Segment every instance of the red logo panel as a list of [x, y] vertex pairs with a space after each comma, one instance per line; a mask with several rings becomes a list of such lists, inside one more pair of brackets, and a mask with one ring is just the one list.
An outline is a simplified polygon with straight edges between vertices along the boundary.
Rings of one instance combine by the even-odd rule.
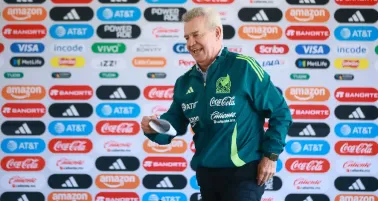
[[286, 161], [285, 165], [286, 169], [290, 172], [295, 173], [323, 173], [327, 172], [330, 168], [330, 164], [328, 160], [320, 158], [290, 158]]
[[259, 54], [287, 54], [289, 51], [289, 47], [287, 45], [283, 44], [259, 44], [255, 46], [255, 52]]
[[144, 89], [144, 96], [149, 100], [173, 100], [174, 86], [149, 86]]
[[141, 129], [139, 123], [135, 121], [101, 121], [97, 123], [96, 128], [97, 133], [101, 135], [135, 135], [139, 133]]
[[376, 142], [372, 141], [340, 141], [336, 143], [334, 148], [336, 153], [340, 155], [368, 156], [372, 156], [377, 155], [378, 151], [378, 145]]
[[1, 54], [4, 50], [4, 46], [1, 42], [0, 44], [0, 52]]
[[47, 33], [46, 27], [42, 25], [31, 25], [20, 24], [16, 25], [7, 25], [3, 27], [2, 32], [4, 37], [10, 39], [41, 39], [45, 37]]
[[341, 102], [374, 102], [378, 100], [378, 90], [374, 88], [363, 88], [341, 87], [343, 88], [339, 88], [335, 91], [334, 95], [337, 100]]
[[147, 157], [143, 162], [143, 167], [148, 171], [184, 171], [187, 167], [187, 162], [184, 158], [180, 157]]
[[79, 139], [78, 138], [74, 139], [70, 139], [62, 138], [60, 139], [52, 139], [49, 143], [49, 150], [53, 153], [88, 153], [92, 150], [93, 146], [92, 142], [88, 139], [83, 138]]
[[49, 91], [49, 93], [50, 97], [54, 100], [86, 100], [90, 99], [93, 95], [93, 90], [90, 86], [86, 85], [76, 85], [78, 86], [72, 85], [56, 85], [52, 87], [51, 87]]
[[290, 105], [289, 107], [291, 111], [292, 118], [295, 119], [325, 119], [329, 117], [330, 116], [330, 112], [329, 108], [325, 105]]
[[293, 40], [325, 40], [329, 38], [330, 36], [330, 30], [325, 26], [289, 26], [286, 30], [286, 35], [288, 39]]
[[46, 112], [46, 109], [44, 105], [39, 103], [5, 103], [1, 109], [1, 111], [4, 117], [12, 118], [16, 118], [20, 117], [25, 118], [39, 118], [44, 116]]
[[38, 156], [32, 156], [28, 157], [22, 156], [7, 156], [2, 159], [1, 164], [2, 169], [6, 171], [41, 171], [45, 166], [45, 162], [43, 158]]
[[97, 194], [95, 198], [96, 201], [106, 201], [110, 200], [114, 201], [119, 200], [132, 200], [139, 201], [140, 199], [138, 195], [134, 192], [101, 192]]

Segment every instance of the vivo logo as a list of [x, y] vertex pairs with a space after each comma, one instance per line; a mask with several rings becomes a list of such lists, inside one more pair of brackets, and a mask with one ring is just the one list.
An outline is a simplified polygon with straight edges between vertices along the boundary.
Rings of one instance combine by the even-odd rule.
[[140, 106], [134, 103], [102, 103], [97, 106], [96, 111], [97, 115], [102, 118], [133, 118], [137, 117], [140, 113], [141, 111]]
[[45, 142], [41, 139], [35, 138], [8, 138], [4, 140], [3, 140], [1, 144], [1, 149], [6, 153], [12, 153], [16, 154], [20, 153], [22, 154], [31, 153], [35, 154], [37, 153], [41, 153], [45, 150], [46, 146]]
[[287, 144], [285, 148], [287, 153], [291, 154], [292, 155], [326, 155], [330, 150], [330, 146], [327, 141], [319, 140], [292, 140], [287, 143]]
[[177, 192], [149, 192], [143, 195], [142, 201], [187, 201], [187, 198], [185, 194]]
[[97, 12], [97, 16], [99, 20], [104, 21], [135, 21], [139, 20], [141, 16], [141, 12], [139, 8], [135, 7], [122, 7], [116, 6], [118, 7], [101, 7]]
[[376, 124], [372, 123], [340, 123], [335, 126], [335, 132], [337, 136], [344, 138], [374, 138], [378, 136], [378, 127]]
[[49, 124], [49, 125], [48, 129], [51, 134], [57, 136], [86, 136], [92, 133], [93, 129], [93, 125], [88, 121], [54, 121]]
[[302, 55], [326, 55], [330, 52], [330, 48], [328, 45], [322, 44], [298, 44], [295, 49], [297, 53], [297, 54]]
[[13, 43], [10, 48], [13, 53], [40, 53], [44, 52], [45, 46], [41, 43]]
[[175, 53], [182, 54], [189, 54], [190, 52], [188, 51], [185, 43], [177, 43], [173, 46], [173, 50]]

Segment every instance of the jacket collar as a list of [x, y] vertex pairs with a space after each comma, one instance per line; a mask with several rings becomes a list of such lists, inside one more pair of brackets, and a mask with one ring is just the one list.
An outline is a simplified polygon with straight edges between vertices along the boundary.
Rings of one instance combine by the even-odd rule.
[[[214, 61], [211, 65], [216, 64], [220, 62], [224, 61], [224, 60], [229, 52], [227, 48], [228, 47], [223, 47], [221, 51], [218, 55]], [[201, 73], [197, 70], [197, 66], [199, 65], [195, 64], [190, 70], [191, 72], [188, 74], [191, 76], [202, 76]]]

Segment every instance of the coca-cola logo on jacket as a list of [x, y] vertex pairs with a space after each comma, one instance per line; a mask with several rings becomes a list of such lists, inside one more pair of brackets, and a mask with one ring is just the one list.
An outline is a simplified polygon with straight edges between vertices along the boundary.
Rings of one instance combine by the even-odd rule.
[[368, 156], [372, 156], [377, 155], [378, 151], [378, 145], [376, 142], [372, 141], [340, 141], [335, 144], [334, 149], [335, 147], [335, 152], [339, 154], [340, 155], [353, 155]]
[[52, 139], [49, 143], [49, 150], [53, 153], [88, 153], [92, 150], [93, 146], [92, 142], [88, 139], [82, 138], [69, 139], [65, 138], [55, 138], [57, 139]]
[[97, 133], [101, 135], [134, 135], [138, 134], [140, 130], [140, 126], [138, 122], [136, 121], [101, 121], [97, 123], [96, 128]]
[[144, 89], [144, 95], [146, 99], [151, 100], [172, 100], [173, 98], [174, 90], [174, 86], [149, 86]]
[[21, 156], [7, 156], [2, 159], [1, 164], [2, 169], [6, 171], [39, 171], [45, 168], [45, 162], [43, 158], [38, 156], [29, 157]]
[[330, 168], [330, 164], [328, 160], [321, 158], [289, 158], [286, 162], [285, 166], [288, 171], [294, 173], [323, 173], [327, 172]]

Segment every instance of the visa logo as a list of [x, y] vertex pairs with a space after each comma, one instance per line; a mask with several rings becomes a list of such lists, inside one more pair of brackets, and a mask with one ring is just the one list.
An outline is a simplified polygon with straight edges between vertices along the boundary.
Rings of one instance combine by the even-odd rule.
[[378, 127], [376, 124], [372, 123], [340, 123], [335, 126], [335, 132], [337, 136], [345, 138], [374, 138], [378, 136]]
[[144, 195], [142, 201], [187, 201], [186, 195], [182, 193], [176, 192], [149, 192], [145, 194]]
[[93, 27], [87, 24], [56, 24], [52, 26], [51, 27], [49, 31], [49, 32], [52, 38], [57, 39], [88, 39], [92, 37], [94, 33], [94, 31]]
[[48, 129], [51, 134], [57, 136], [86, 136], [92, 133], [93, 129], [93, 125], [88, 121], [54, 121], [49, 124], [49, 125]]
[[98, 19], [102, 21], [135, 21], [139, 20], [141, 16], [141, 12], [139, 8], [135, 7], [100, 7], [102, 8], [98, 9], [97, 14]]
[[99, 117], [104, 118], [134, 118], [138, 116], [141, 111], [140, 106], [134, 103], [100, 103], [96, 108], [96, 112]]
[[13, 53], [40, 53], [44, 52], [45, 46], [41, 43], [13, 43], [10, 48]]
[[328, 45], [322, 44], [315, 45], [313, 44], [298, 44], [295, 49], [297, 53], [297, 54], [302, 55], [325, 55], [329, 53], [330, 52], [330, 48]]
[[198, 190], [200, 190], [200, 186], [199, 188], [198, 183], [196, 177], [197, 176], [192, 176], [194, 177], [191, 177], [190, 181], [190, 185], [193, 189]]
[[185, 43], [177, 43], [173, 46], [173, 50], [175, 53], [184, 54], [188, 54], [190, 53], [187, 48]]
[[376, 27], [370, 26], [340, 26], [335, 29], [334, 34], [336, 39], [342, 41], [373, 41], [377, 40], [378, 36], [378, 30]]
[[285, 147], [287, 153], [291, 154], [292, 155], [324, 155], [330, 152], [330, 146], [327, 141], [319, 140], [290, 140]]
[[1, 147], [4, 153], [20, 153], [24, 154], [26, 153], [30, 153], [34, 154], [43, 152], [45, 150], [46, 146], [45, 142], [41, 139], [33, 138], [8, 138], [4, 140], [3, 140], [1, 144]]

